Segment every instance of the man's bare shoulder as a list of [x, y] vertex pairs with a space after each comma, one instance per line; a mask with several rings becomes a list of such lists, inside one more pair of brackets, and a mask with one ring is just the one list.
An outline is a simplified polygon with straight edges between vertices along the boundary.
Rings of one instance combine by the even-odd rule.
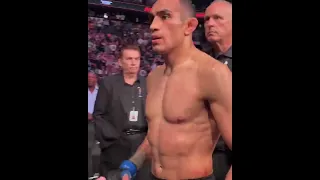
[[230, 81], [231, 83], [232, 74], [227, 65], [226, 65], [206, 54], [202, 52], [199, 52], [195, 57], [198, 64], [198, 78], [200, 83], [201, 89], [205, 90], [206, 88], [208, 91], [208, 93], [213, 90], [212, 88], [217, 85], [224, 81]]
[[193, 59], [197, 62], [199, 70], [201, 71], [210, 69], [211, 67], [216, 66], [223, 65], [223, 64], [214, 58], [213, 58], [207, 54], [199, 50], [200, 51], [198, 51], [193, 55]]
[[165, 69], [165, 65], [161, 65], [159, 66], [158, 66], [153, 70], [149, 73], [148, 78], [147, 76], [148, 81], [152, 80], [156, 78], [156, 79], [161, 76], [162, 76], [163, 73]]
[[214, 58], [203, 52], [199, 51], [200, 52], [195, 53], [194, 58], [196, 61], [198, 65], [198, 71], [202, 77], [204, 76], [210, 78], [216, 74], [227, 73], [231, 73], [231, 72], [227, 66]]
[[160, 65], [162, 66], [157, 66], [154, 70], [149, 73], [147, 79], [147, 89], [150, 90], [154, 83], [154, 82], [156, 83], [163, 74], [165, 67], [165, 65]]

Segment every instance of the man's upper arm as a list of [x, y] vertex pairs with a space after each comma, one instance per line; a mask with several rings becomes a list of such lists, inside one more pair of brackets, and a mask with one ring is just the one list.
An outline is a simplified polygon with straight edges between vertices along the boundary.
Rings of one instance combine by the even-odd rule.
[[156, 74], [160, 70], [161, 66], [156, 67], [153, 71], [151, 71], [147, 77], [147, 86], [146, 84], [147, 88], [147, 92], [149, 92], [152, 86], [153, 81], [154, 83], [154, 78]]
[[210, 102], [210, 108], [216, 122], [223, 138], [226, 143], [231, 150], [232, 148], [232, 74], [228, 67], [222, 64], [215, 64], [215, 66], [210, 69], [208, 75], [209, 77], [206, 78]]
[[[159, 71], [159, 67], [160, 66], [156, 67], [157, 68], [153, 70], [155, 71], [151, 71], [147, 77], [146, 81], [147, 85], [146, 83], [147, 92], [147, 96], [149, 96], [149, 93], [153, 85], [151, 85], [155, 82], [154, 79], [156, 75], [157, 71]], [[144, 141], [140, 147], [141, 148], [149, 155], [151, 154], [150, 146], [147, 136], [146, 137]], [[147, 106], [147, 102], [146, 105], [145, 110]], [[149, 127], [148, 130], [149, 132]], [[147, 134], [148, 136], [148, 133]]]
[[93, 116], [95, 123], [95, 129], [96, 139], [101, 142], [100, 143], [101, 148], [102, 147], [106, 147], [109, 145], [106, 141], [105, 143], [104, 140], [113, 140], [118, 138], [119, 134], [116, 130], [114, 126], [108, 121], [107, 117], [110, 110], [108, 108], [108, 103], [110, 100], [111, 95], [110, 92], [110, 85], [111, 83], [109, 77], [105, 77], [101, 83], [98, 92], [96, 99], [94, 111]]
[[147, 84], [146, 83], [146, 87], [147, 93], [150, 89], [151, 84], [150, 86], [151, 82], [152, 84], [151, 80], [152, 82], [151, 78], [151, 71], [147, 78], [146, 82]]
[[109, 93], [107, 88], [108, 84], [106, 77], [101, 83], [98, 91], [95, 103], [94, 111], [93, 115], [95, 120], [100, 120], [104, 114], [105, 115], [107, 112], [107, 106], [109, 95], [108, 95]]

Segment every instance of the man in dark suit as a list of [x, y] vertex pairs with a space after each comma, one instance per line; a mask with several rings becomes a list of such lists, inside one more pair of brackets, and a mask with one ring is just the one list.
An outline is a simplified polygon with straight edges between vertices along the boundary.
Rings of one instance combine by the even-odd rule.
[[92, 157], [93, 159], [93, 152], [92, 154], [95, 145], [95, 141], [94, 134], [95, 134], [94, 130], [94, 126], [93, 119], [92, 115], [97, 94], [98, 91], [97, 76], [93, 71], [89, 71], [88, 74], [88, 176], [90, 177], [94, 175], [95, 171], [93, 164]]
[[216, 59], [225, 64], [232, 70], [232, 5], [230, 2], [223, 0], [216, 0], [206, 9], [204, 18], [205, 24], [204, 22], [205, 30], [205, 34], [207, 41], [211, 44], [210, 50], [207, 52]]
[[[205, 35], [207, 40], [210, 44], [210, 49], [206, 50], [206, 52], [216, 59], [228, 66], [232, 72], [232, 5], [230, 2], [223, 0], [215, 0], [208, 6], [205, 12], [204, 23], [205, 31]], [[215, 167], [214, 174], [217, 180], [224, 180], [227, 173], [232, 163], [231, 154], [232, 153], [225, 144], [221, 137], [217, 144], [213, 154], [213, 162]]]
[[[105, 77], [101, 82], [96, 100], [93, 116], [95, 122], [96, 138], [100, 143], [101, 152], [100, 159], [100, 180], [108, 179], [113, 174], [114, 170], [118, 170], [121, 162], [132, 156], [144, 139], [147, 132], [147, 124], [145, 116], [146, 83], [145, 78], [138, 75], [140, 64], [140, 50], [138, 46], [132, 45], [126, 45], [121, 51], [119, 63], [122, 69], [122, 74]], [[150, 172], [149, 167], [147, 166], [140, 170], [136, 178], [138, 180], [146, 180]]]

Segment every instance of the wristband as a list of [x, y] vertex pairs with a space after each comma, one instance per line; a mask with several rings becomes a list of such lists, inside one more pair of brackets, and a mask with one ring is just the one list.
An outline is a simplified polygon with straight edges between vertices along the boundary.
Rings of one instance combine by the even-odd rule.
[[[124, 160], [120, 166], [121, 171], [122, 170], [128, 170], [131, 176], [134, 177], [136, 176], [137, 169], [136, 165], [132, 162], [128, 160], [125, 160], [125, 162]], [[124, 172], [126, 171], [122, 171]]]

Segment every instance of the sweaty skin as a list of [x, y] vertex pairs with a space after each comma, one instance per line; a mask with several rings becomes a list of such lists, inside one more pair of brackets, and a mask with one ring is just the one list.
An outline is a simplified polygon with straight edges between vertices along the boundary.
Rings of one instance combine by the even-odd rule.
[[146, 140], [141, 147], [151, 146], [152, 164], [152, 174], [159, 178], [170, 180], [175, 180], [199, 178], [208, 176], [213, 173], [212, 160], [212, 154], [221, 132], [227, 144], [231, 147], [232, 128], [231, 101], [231, 73], [226, 66], [214, 59], [198, 50], [193, 50], [191, 58], [174, 68], [171, 72], [167, 72], [165, 65], [157, 67], [148, 77], [148, 94], [146, 102], [146, 112], [149, 130]]
[[[192, 41], [192, 33], [198, 25], [198, 21], [194, 16], [194, 12], [189, 1], [179, 0], [157, 0], [153, 6], [151, 12], [152, 22], [150, 26], [152, 34], [152, 47], [154, 51], [162, 55], [165, 61], [165, 65], [157, 68], [149, 74], [147, 81], [147, 87], [148, 95], [146, 101], [146, 114], [148, 121], [148, 133], [146, 139], [142, 144], [135, 154], [130, 159], [139, 169], [149, 153], [151, 154], [152, 168], [153, 175], [160, 179], [175, 180], [203, 178], [212, 174], [214, 169], [212, 166], [212, 154], [221, 132], [221, 135], [231, 150], [232, 147], [232, 75], [228, 67], [200, 51], [195, 47]], [[232, 180], [232, 167], [227, 175], [226, 180]], [[191, 11], [188, 13], [183, 13], [186, 11]]]

